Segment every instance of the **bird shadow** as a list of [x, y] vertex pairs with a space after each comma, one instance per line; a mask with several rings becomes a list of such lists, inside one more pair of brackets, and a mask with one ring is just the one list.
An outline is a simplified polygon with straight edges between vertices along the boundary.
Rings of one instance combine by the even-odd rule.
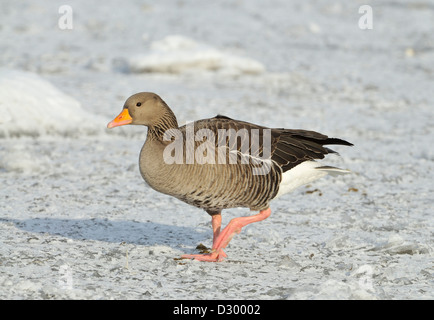
[[162, 224], [151, 222], [144, 222], [132, 220], [112, 220], [104, 218], [78, 219], [42, 218], [34, 218], [21, 220], [17, 219], [4, 218], [0, 218], [0, 222], [12, 223], [19, 229], [35, 234], [58, 236], [75, 240], [90, 240], [107, 242], [112, 243], [127, 243], [146, 246], [164, 245], [179, 249], [197, 245], [198, 241], [202, 241], [208, 238], [207, 229], [202, 227], [196, 227], [198, 228]]

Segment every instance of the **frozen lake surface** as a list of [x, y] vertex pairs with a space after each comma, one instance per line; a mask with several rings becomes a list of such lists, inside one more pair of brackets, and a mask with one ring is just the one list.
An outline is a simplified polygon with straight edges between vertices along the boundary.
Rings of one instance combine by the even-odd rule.
[[[297, 4], [286, 1], [221, 1], [211, 4], [194, 1], [140, 1], [93, 3], [84, 0], [70, 2], [72, 29], [61, 29], [66, 18], [57, 1], [3, 1], [0, 22], [0, 299], [434, 299], [433, 219], [434, 189], [434, 40], [434, 1], [373, 3], [373, 30], [359, 29], [361, 2], [337, 1], [305, 1]], [[272, 127], [302, 128], [349, 140], [355, 147], [335, 147], [342, 157], [329, 157], [325, 164], [351, 169], [352, 174], [321, 179], [271, 203], [272, 214], [267, 220], [248, 226], [231, 241], [226, 251], [228, 258], [219, 264], [176, 259], [182, 254], [197, 252], [196, 245], [212, 246], [210, 218], [205, 212], [158, 193], [146, 185], [138, 172], [138, 155], [146, 135], [146, 128], [132, 126], [106, 130], [105, 125], [120, 112], [126, 98], [139, 91], [153, 91], [160, 95], [177, 115], [179, 124], [220, 114]], [[251, 214], [247, 209], [223, 210], [223, 225], [235, 217]]]

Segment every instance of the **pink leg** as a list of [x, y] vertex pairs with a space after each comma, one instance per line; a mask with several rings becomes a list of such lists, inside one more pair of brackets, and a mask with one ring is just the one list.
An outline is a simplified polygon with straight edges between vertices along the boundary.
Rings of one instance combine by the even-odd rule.
[[212, 216], [212, 220], [213, 236], [213, 245], [220, 233], [221, 225], [221, 214], [217, 214]]
[[256, 215], [245, 217], [241, 217], [232, 219], [224, 229], [220, 232], [221, 219], [221, 215], [219, 215], [214, 219], [215, 216], [213, 216], [212, 224], [214, 233], [212, 253], [208, 254], [188, 255], [184, 255], [180, 258], [190, 259], [191, 258], [202, 261], [209, 261], [213, 262], [222, 261], [227, 255], [222, 251], [228, 244], [232, 238], [236, 233], [240, 233], [242, 228], [247, 225], [251, 223], [261, 221], [269, 217], [271, 213], [271, 209], [261, 210], [260, 213]]
[[[221, 213], [213, 215], [212, 214], [212, 219], [213, 239], [213, 244], [215, 243], [220, 233], [221, 225]], [[210, 254], [190, 254], [182, 255], [181, 258], [186, 259], [194, 259], [204, 261], [212, 261], [210, 260], [211, 254], [214, 258], [215, 254], [214, 252]], [[221, 253], [225, 255], [226, 256], [223, 252]]]

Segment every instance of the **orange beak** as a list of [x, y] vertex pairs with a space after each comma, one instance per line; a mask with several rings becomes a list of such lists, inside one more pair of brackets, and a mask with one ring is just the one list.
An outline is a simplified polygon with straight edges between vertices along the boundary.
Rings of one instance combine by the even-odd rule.
[[116, 118], [109, 123], [108, 122], [107, 128], [111, 128], [124, 125], [130, 124], [132, 121], [132, 119], [129, 113], [127, 108], [125, 108]]

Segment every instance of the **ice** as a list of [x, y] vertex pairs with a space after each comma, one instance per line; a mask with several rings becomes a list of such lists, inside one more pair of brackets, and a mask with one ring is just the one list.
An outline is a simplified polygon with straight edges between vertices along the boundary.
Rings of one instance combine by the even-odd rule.
[[386, 242], [380, 244], [371, 250], [377, 250], [386, 252], [392, 255], [401, 254], [411, 254], [409, 255], [418, 254], [428, 254], [432, 250], [427, 246], [422, 244], [414, 243], [409, 243], [404, 240], [399, 234], [391, 234]]
[[[434, 220], [434, 154], [432, 149], [434, 129], [434, 58], [432, 1], [395, 1], [372, 3], [374, 22], [373, 30], [358, 29], [359, 4], [352, 1], [217, 1], [107, 1], [103, 4], [82, 0], [70, 1], [73, 17], [72, 29], [59, 29], [59, 1], [2, 0], [0, 24], [0, 299], [303, 299], [434, 299]], [[271, 202], [271, 218], [244, 228], [225, 249], [228, 258], [219, 264], [174, 260], [184, 254], [197, 253], [198, 243], [210, 247], [213, 238], [208, 214], [149, 188], [143, 181], [138, 170], [138, 156], [147, 132], [144, 126], [128, 126], [108, 130], [105, 125], [119, 113], [127, 96], [140, 91], [155, 91], [170, 105], [181, 124], [219, 114], [269, 126], [313, 130], [354, 143], [354, 147], [335, 146], [340, 156], [324, 158], [323, 164], [348, 169], [353, 173], [344, 176], [323, 178]], [[223, 210], [223, 225], [233, 218], [253, 214], [248, 209]]]

